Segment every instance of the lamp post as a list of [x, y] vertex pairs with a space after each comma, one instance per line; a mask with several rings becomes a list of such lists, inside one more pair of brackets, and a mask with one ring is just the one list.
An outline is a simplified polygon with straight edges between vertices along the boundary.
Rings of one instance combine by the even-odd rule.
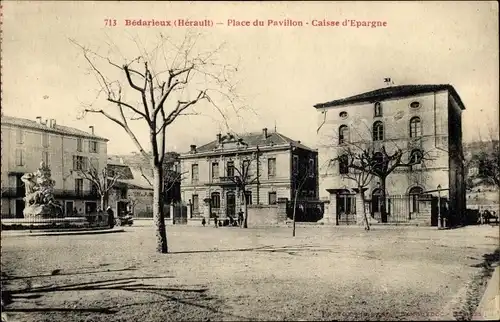
[[438, 197], [438, 229], [444, 228], [442, 226], [441, 209], [441, 186], [440, 183], [437, 187]]

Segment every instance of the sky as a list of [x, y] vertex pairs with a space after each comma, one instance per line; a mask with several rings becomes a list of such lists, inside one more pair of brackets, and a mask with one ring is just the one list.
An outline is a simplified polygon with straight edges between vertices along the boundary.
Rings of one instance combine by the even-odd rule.
[[[196, 106], [197, 115], [182, 116], [167, 128], [167, 149], [179, 152], [188, 151], [191, 144], [201, 145], [215, 139], [217, 133], [261, 131], [264, 126], [315, 148], [318, 117], [314, 104], [341, 98], [384, 87], [384, 78], [390, 77], [396, 85], [415, 84], [450, 84], [455, 87], [466, 107], [463, 117], [463, 136], [465, 141], [477, 140], [488, 133], [488, 128], [498, 129], [499, 111], [498, 3], [493, 2], [248, 2], [98, 2], [2, 1], [2, 114], [33, 119], [37, 116], [56, 119], [57, 123], [85, 130], [94, 124], [96, 134], [108, 138], [108, 154], [126, 154], [137, 150], [132, 141], [122, 129], [99, 115], [87, 114], [83, 119], [79, 117], [83, 108], [92, 102], [93, 107], [116, 111], [102, 95], [96, 98], [100, 86], [79, 48], [70, 39], [120, 64], [137, 56], [139, 47], [151, 53], [161, 37], [168, 37], [176, 44], [188, 33], [199, 33], [196, 51], [212, 51], [224, 44], [216, 53], [218, 62], [237, 67], [231, 78], [238, 99], [232, 106], [224, 96], [219, 95], [217, 105], [224, 110], [227, 120], [210, 104], [203, 102]], [[212, 27], [149, 27], [125, 26], [125, 19], [160, 20], [211, 20]], [[346, 19], [360, 21], [384, 21], [387, 26], [374, 28], [341, 26]], [[269, 19], [302, 21], [304, 25], [298, 27], [266, 26]], [[132, 126], [142, 144], [147, 148], [148, 131], [138, 120]], [[263, 21], [265, 26], [236, 27], [227, 25], [230, 19], [241, 21]], [[312, 20], [340, 21], [340, 27], [312, 27]], [[111, 78], [122, 76], [108, 64], [101, 65], [102, 71]], [[198, 83], [184, 95], [192, 95], [204, 84]], [[129, 91], [126, 97], [136, 103], [139, 98]], [[116, 26], [105, 26], [105, 19], [116, 20]]]

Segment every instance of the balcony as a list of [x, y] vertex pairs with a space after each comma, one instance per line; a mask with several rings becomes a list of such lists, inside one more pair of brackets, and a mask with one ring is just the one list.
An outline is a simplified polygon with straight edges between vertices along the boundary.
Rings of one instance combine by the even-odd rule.
[[210, 182], [205, 184], [205, 185], [212, 186], [234, 186], [235, 184], [233, 180], [234, 177], [230, 177], [226, 176], [227, 177], [223, 177], [211, 178]]
[[[99, 197], [98, 192], [90, 190], [84, 191], [67, 190], [59, 189], [54, 189], [54, 197], [60, 199], [98, 199]], [[21, 198], [25, 197], [25, 187], [9, 187], [7, 188], [2, 188], [2, 195], [1, 193], [2, 198]]]

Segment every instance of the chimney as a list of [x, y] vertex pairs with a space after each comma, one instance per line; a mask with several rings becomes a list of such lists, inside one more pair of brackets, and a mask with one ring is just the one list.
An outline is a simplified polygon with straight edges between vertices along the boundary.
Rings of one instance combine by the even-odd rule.
[[91, 134], [94, 135], [94, 126], [92, 125], [88, 127], [90, 128], [89, 129], [91, 130]]
[[190, 145], [190, 152], [192, 153], [196, 153], [196, 145]]
[[266, 139], [267, 139], [268, 135], [268, 131], [267, 133], [268, 129], [267, 128], [263, 128], [262, 132], [263, 134], [263, 138]]
[[222, 134], [218, 133], [220, 134], [217, 134], [217, 142], [220, 143], [221, 143], [222, 139]]
[[37, 123], [42, 124], [42, 117], [40, 116], [38, 116], [36, 117]]

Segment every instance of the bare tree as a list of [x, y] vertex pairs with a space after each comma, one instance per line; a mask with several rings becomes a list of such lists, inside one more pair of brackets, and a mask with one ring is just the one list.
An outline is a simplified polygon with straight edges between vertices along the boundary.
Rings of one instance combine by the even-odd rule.
[[[248, 211], [247, 188], [256, 183], [258, 183], [260, 175], [254, 174], [251, 170], [251, 165], [257, 158], [252, 155], [252, 157], [241, 157], [241, 167], [234, 167], [235, 175], [233, 176], [228, 176], [228, 179], [232, 181], [236, 186], [240, 195], [241, 200], [244, 204], [244, 217], [243, 228], [248, 228]], [[256, 166], [259, 167], [258, 162], [256, 162]], [[259, 154], [259, 151], [255, 152]]]
[[118, 171], [111, 171], [106, 167], [99, 169], [97, 163], [96, 165], [95, 159], [84, 159], [80, 161], [75, 160], [76, 164], [76, 170], [74, 170], [79, 176], [89, 181], [96, 190], [100, 198], [100, 206], [103, 211], [106, 208], [109, 196], [109, 192], [115, 185], [117, 181], [121, 176], [121, 173]]
[[299, 198], [303, 191], [305, 185], [312, 177], [314, 180], [315, 171], [314, 167], [311, 167], [311, 164], [308, 162], [306, 163], [297, 164], [297, 168], [293, 170], [294, 172], [292, 176], [293, 192], [293, 198], [292, 202], [293, 206], [292, 221], [293, 221], [292, 236], [295, 237], [296, 233], [296, 216], [297, 202]]
[[[164, 160], [166, 152], [167, 128], [183, 115], [199, 115], [194, 106], [203, 106], [202, 100], [212, 105], [225, 118], [222, 107], [216, 104], [214, 98], [220, 97], [227, 100], [234, 110], [235, 89], [229, 80], [237, 68], [228, 64], [219, 64], [216, 59], [217, 50], [195, 54], [194, 49], [199, 38], [187, 35], [180, 45], [175, 44], [172, 40], [160, 34], [158, 45], [148, 52], [137, 39], [134, 40], [140, 53], [138, 57], [118, 63], [109, 57], [100, 54], [76, 42], [71, 40], [80, 50], [99, 86], [97, 99], [104, 93], [103, 103], [110, 104], [109, 108], [96, 107], [94, 103], [85, 107], [83, 116], [87, 113], [99, 114], [123, 129], [146, 160], [150, 163], [153, 170], [153, 212], [156, 240], [156, 251], [163, 253], [168, 253], [168, 247], [163, 208], [164, 190]], [[132, 121], [139, 121], [148, 131], [148, 150], [144, 147], [132, 125]], [[117, 79], [112, 80], [115, 74], [107, 73], [102, 63], [117, 72]]]
[[[363, 151], [356, 152], [349, 148], [345, 148], [341, 156], [336, 158], [336, 160], [342, 168], [340, 172], [342, 177], [353, 181], [356, 185], [355, 191], [362, 204], [363, 220], [365, 230], [370, 230], [370, 226], [365, 207], [365, 192], [374, 177], [370, 168], [374, 164], [367, 158], [368, 154]], [[360, 168], [365, 170], [359, 170]]]
[[135, 208], [137, 205], [139, 201], [137, 197], [135, 196], [130, 196], [127, 201], [128, 201], [128, 205], [130, 206], [130, 210], [134, 215], [135, 213]]

